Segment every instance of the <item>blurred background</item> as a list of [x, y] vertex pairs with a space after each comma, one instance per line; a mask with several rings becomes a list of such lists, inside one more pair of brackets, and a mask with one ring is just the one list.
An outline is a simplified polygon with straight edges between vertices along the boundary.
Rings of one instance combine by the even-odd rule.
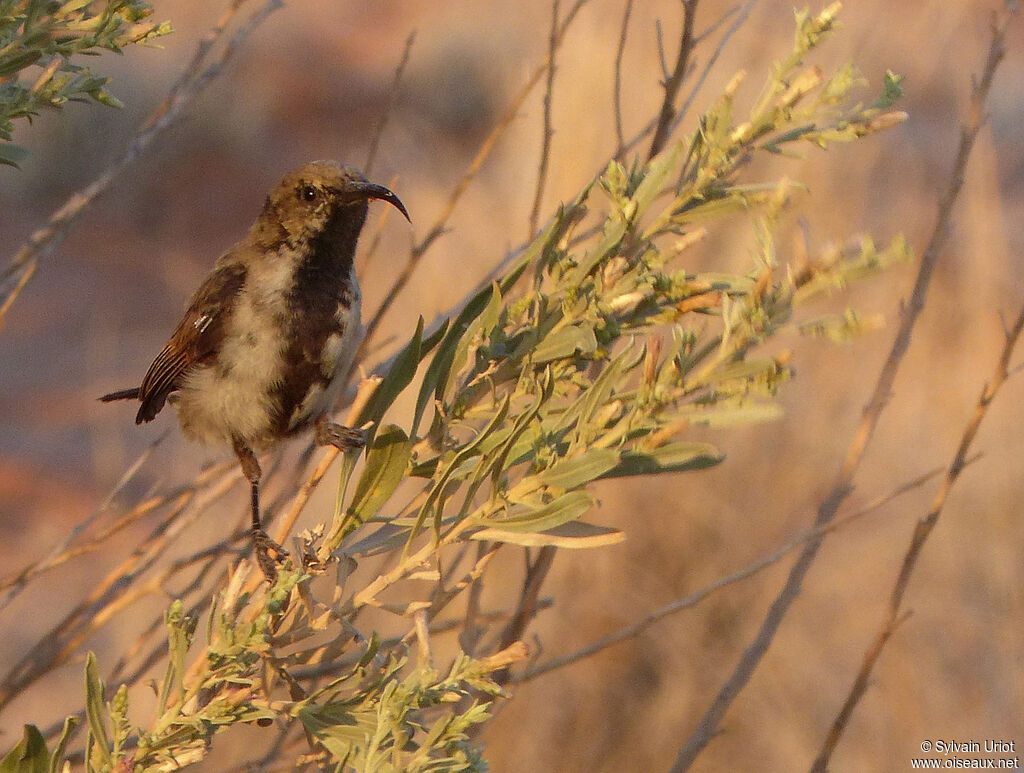
[[[367, 309], [374, 309], [407, 256], [411, 238], [424, 236], [488, 133], [547, 52], [551, 6], [543, 2], [294, 2], [270, 15], [183, 119], [93, 207], [15, 303], [0, 334], [0, 572], [4, 576], [46, 553], [99, 505], [133, 459], [174, 423], [169, 416], [137, 429], [129, 408], [96, 403], [97, 394], [136, 384], [215, 258], [244, 234], [274, 182], [300, 162], [327, 157], [363, 167], [407, 36], [417, 38], [370, 176], [396, 190], [413, 216], [413, 233], [392, 217], [376, 257], [361, 280]], [[600, 512], [588, 519], [625, 529], [629, 540], [614, 548], [559, 553], [543, 593], [556, 601], [530, 628], [546, 658], [570, 651], [771, 552], [806, 528], [832, 483], [892, 339], [901, 299], [908, 298], [916, 265], [905, 265], [817, 306], [886, 315], [886, 327], [846, 345], [791, 339], [797, 378], [780, 393], [786, 415], [776, 424], [701, 435], [729, 455], [712, 471], [599, 486]], [[1024, 476], [1021, 465], [1024, 381], [1017, 375], [994, 403], [975, 448], [983, 453], [954, 490], [907, 593], [910, 616], [890, 643], [833, 761], [835, 770], [905, 770], [924, 739], [1011, 740], [1024, 747]], [[789, 176], [804, 183], [778, 232], [781, 256], [806, 231], [812, 253], [864, 231], [881, 243], [902, 232], [920, 255], [951, 168], [973, 73], [981, 72], [995, 0], [901, 4], [862, 0], [843, 11], [841, 31], [812, 60], [826, 72], [852, 59], [868, 80], [863, 102], [878, 95], [887, 68], [905, 76], [907, 123], [861, 142], [756, 166], [749, 181]], [[1024, 23], [1016, 22], [990, 100], [991, 119], [979, 138], [930, 299], [845, 513], [948, 461], [1002, 345], [1002, 314], [1012, 319], [1024, 298], [1021, 251], [1024, 246]], [[601, 654], [519, 687], [482, 736], [494, 772], [666, 770], [755, 633], [792, 558]], [[874, 636], [913, 528], [938, 487], [934, 481], [829, 538], [772, 648], [695, 769], [803, 770], [810, 764]], [[126, 109], [73, 105], [16, 129], [15, 140], [33, 151], [20, 170], [0, 167], [0, 228], [5, 262], [65, 198], [111, 164], [173, 83], [223, 4], [156, 0], [156, 15], [176, 27], [160, 48], [133, 50], [95, 62]], [[370, 365], [407, 338], [419, 313], [429, 319], [457, 305], [528, 232], [542, 133], [542, 87], [530, 96], [452, 215], [449, 232], [428, 253], [380, 327]], [[614, 151], [613, 70], [624, 0], [592, 0], [580, 11], [556, 60], [551, 161], [541, 220], [586, 183]], [[1, 613], [0, 664], [12, 663], [155, 525], [145, 521], [86, 559], [69, 562], [34, 585]], [[790, 3], [761, 0], [723, 51], [683, 125], [683, 132], [739, 69], [749, 73], [737, 96], [738, 114], [755, 99], [771, 62], [790, 52], [794, 24]], [[676, 55], [682, 8], [672, 0], [635, 0], [623, 62], [622, 113], [627, 138], [654, 117], [662, 97], [654, 21], [661, 19], [669, 58]], [[13, 746], [25, 721], [47, 726], [81, 703], [81, 664], [58, 669], [0, 714], [0, 749]], [[130, 493], [183, 483], [220, 455], [182, 442], [173, 430], [131, 486]], [[712, 234], [686, 268], [742, 272], [751, 265], [754, 230], [740, 218], [734, 232]], [[168, 598], [143, 599], [86, 644], [101, 653], [115, 653]], [[510, 552], [488, 577], [487, 598], [495, 607], [518, 592], [522, 563]], [[223, 770], [257, 731], [229, 731], [201, 769]], [[223, 536], [226, 521], [213, 517], [180, 538], [183, 551]], [[695, 29], [703, 31], [733, 6], [733, 1], [702, 0]], [[322, 490], [300, 526], [324, 519], [334, 494]], [[241, 485], [221, 504], [230, 522], [245, 515]], [[722, 30], [695, 52], [701, 70]]]

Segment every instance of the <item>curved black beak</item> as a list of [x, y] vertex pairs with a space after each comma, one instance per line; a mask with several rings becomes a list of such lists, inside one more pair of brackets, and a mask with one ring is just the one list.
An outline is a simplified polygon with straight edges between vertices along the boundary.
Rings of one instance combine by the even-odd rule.
[[405, 207], [396, 194], [386, 187], [378, 184], [367, 182], [353, 182], [351, 185], [352, 190], [367, 199], [378, 199], [388, 202], [401, 212], [404, 217], [411, 223], [411, 219]]

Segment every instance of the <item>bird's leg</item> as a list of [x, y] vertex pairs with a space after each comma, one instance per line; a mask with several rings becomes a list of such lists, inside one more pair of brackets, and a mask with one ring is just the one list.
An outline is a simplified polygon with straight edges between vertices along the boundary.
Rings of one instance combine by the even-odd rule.
[[329, 421], [327, 414], [323, 414], [315, 421], [315, 439], [317, 444], [321, 446], [331, 445], [346, 453], [359, 450], [365, 446], [365, 435], [359, 430]]
[[[243, 441], [236, 438], [233, 445], [244, 475], [251, 485], [251, 536], [258, 565], [269, 583], [273, 583], [277, 577], [277, 563], [287, 555], [287, 551], [268, 536], [261, 526], [259, 507], [259, 485], [262, 475], [260, 466], [252, 449]], [[274, 558], [270, 554], [271, 549], [276, 553]]]

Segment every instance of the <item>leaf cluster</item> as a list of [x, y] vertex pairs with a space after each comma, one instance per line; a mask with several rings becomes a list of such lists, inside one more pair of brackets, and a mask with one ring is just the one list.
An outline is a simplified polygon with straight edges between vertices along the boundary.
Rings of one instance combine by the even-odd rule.
[[[81, 56], [96, 55], [104, 50], [120, 53], [125, 46], [147, 43], [171, 31], [170, 24], [145, 21], [152, 15], [151, 5], [141, 0], [65, 0], [0, 0], [0, 164], [14, 165], [26, 156], [26, 151], [11, 142], [15, 119], [30, 119], [46, 107], [59, 108], [69, 101], [91, 101], [108, 106], [119, 107], [121, 102], [105, 88], [111, 79], [97, 75], [77, 61]], [[20, 75], [33, 66], [40, 71], [33, 79], [24, 82]]]

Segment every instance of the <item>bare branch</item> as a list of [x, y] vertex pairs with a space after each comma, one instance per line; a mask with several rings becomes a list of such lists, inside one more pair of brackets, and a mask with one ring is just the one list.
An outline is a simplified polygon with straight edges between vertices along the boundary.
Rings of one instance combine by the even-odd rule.
[[17, 662], [11, 666], [0, 683], [0, 710], [28, 685], [69, 659], [84, 639], [99, 627], [105, 624], [127, 594], [135, 593], [131, 584], [151, 567], [173, 541], [213, 503], [240, 480], [236, 471], [220, 476], [217, 484], [198, 495], [185, 494], [181, 496], [172, 511], [161, 520], [146, 539], [90, 592], [87, 597], [70, 611]]
[[663, 149], [668, 138], [675, 111], [674, 103], [682, 82], [686, 75], [693, 46], [693, 28], [699, 0], [682, 0], [684, 17], [679, 50], [675, 66], [671, 75], [663, 84], [665, 93], [651, 145], [648, 154], [648, 159], [652, 158]]
[[608, 634], [573, 652], [531, 667], [513, 677], [512, 682], [525, 682], [557, 669], [573, 664], [615, 645], [636, 637], [661, 620], [683, 610], [694, 607], [706, 598], [721, 589], [746, 579], [777, 563], [787, 555], [812, 539], [816, 539], [829, 532], [835, 531], [877, 511], [900, 496], [918, 488], [941, 473], [943, 468], [937, 468], [901, 485], [888, 494], [877, 499], [858, 511], [823, 526], [806, 530], [782, 546], [737, 571], [719, 578], [682, 598], [673, 601], [630, 624]]
[[662, 81], [667, 82], [670, 77], [670, 73], [668, 69], [664, 46], [664, 34], [660, 19], [655, 19], [655, 25], [656, 47], [660, 69], [662, 77]]
[[[499, 642], [495, 649], [501, 651], [515, 642], [521, 640], [527, 627], [537, 613], [540, 590], [553, 562], [556, 551], [554, 546], [544, 546], [539, 551], [536, 559], [531, 564], [527, 558], [527, 564], [521, 596], [514, 613], [502, 632]], [[496, 674], [495, 681], [499, 684], [508, 683], [511, 673], [506, 669]]]
[[109, 508], [113, 500], [133, 478], [166, 435], [166, 433], [150, 445], [126, 471], [100, 506], [92, 514], [76, 525], [63, 541], [46, 556], [32, 563], [15, 573], [0, 580], [0, 589], [9, 591], [0, 602], [0, 611], [7, 607], [34, 578], [78, 555], [88, 552], [100, 546], [106, 537], [134, 521], [135, 517], [121, 517], [114, 525], [107, 529], [100, 535], [84, 545], [74, 544], [79, 536]]
[[365, 175], [369, 175], [374, 164], [382, 135], [395, 106], [401, 81], [405, 70], [410, 60], [411, 52], [417, 32], [413, 30], [406, 39], [402, 56], [396, 68], [391, 85], [388, 90], [387, 100], [371, 140], [370, 146], [364, 168]]
[[[469, 184], [475, 178], [494, 146], [517, 115], [525, 99], [547, 71], [552, 61], [549, 55], [534, 71], [509, 106], [505, 113], [480, 146], [476, 155], [453, 190], [434, 224], [420, 241], [413, 245], [407, 262], [389, 287], [380, 306], [367, 324], [362, 350], [371, 339], [385, 314], [408, 282], [417, 265], [436, 240], [446, 232], [448, 222], [456, 206]], [[576, 0], [559, 27], [557, 43], [560, 45], [577, 14], [588, 0]]]
[[866, 691], [871, 673], [885, 645], [902, 620], [901, 609], [906, 589], [922, 550], [939, 518], [949, 493], [965, 466], [969, 449], [986, 414], [999, 389], [1008, 378], [1008, 363], [1024, 328], [1024, 306], [1022, 306], [1014, 325], [1005, 335], [1004, 346], [990, 381], [984, 385], [973, 415], [964, 431], [953, 459], [948, 468], [946, 476], [925, 517], [918, 521], [891, 594], [887, 613], [879, 628], [872, 645], [865, 654], [859, 671], [844, 703], [832, 725], [811, 768], [812, 773], [824, 773], [828, 768], [829, 760], [857, 705]]
[[[733, 6], [709, 26], [706, 30], [695, 36], [693, 42], [694, 46], [698, 45], [713, 34], [727, 19], [740, 10], [740, 6]], [[747, 5], [748, 9], [752, 3], [748, 2]]]
[[548, 172], [551, 141], [554, 131], [552, 127], [551, 108], [554, 78], [556, 70], [555, 57], [558, 46], [558, 28], [559, 0], [552, 0], [552, 22], [550, 31], [547, 76], [545, 91], [543, 99], [543, 133], [537, 183], [532, 207], [529, 219], [529, 232], [526, 238], [531, 239], [537, 232], [537, 224]]
[[[734, 34], [747, 20], [757, 0], [748, 0], [735, 20], [729, 26], [711, 55], [687, 96], [671, 121], [669, 134], [675, 131], [685, 117], [695, 98], [699, 92], [722, 52]], [[696, 38], [694, 44], [713, 32], [727, 18], [735, 12], [735, 7], [718, 20], [706, 31]]]
[[614, 67], [614, 80], [613, 103], [616, 137], [617, 143], [616, 147], [615, 158], [620, 160], [624, 149], [625, 141], [624, 137], [621, 105], [622, 63], [624, 51], [627, 39], [628, 27], [633, 5], [633, 0], [627, 0], [621, 26]]
[[[891, 393], [894, 382], [908, 347], [917, 320], [926, 302], [930, 282], [951, 228], [952, 211], [962, 187], [969, 157], [984, 120], [984, 107], [996, 68], [1003, 56], [1007, 21], [995, 30], [982, 78], [972, 95], [969, 117], [962, 128], [960, 143], [948, 186], [941, 198], [934, 228], [922, 258], [910, 301], [902, 310], [901, 321], [889, 355], [879, 375], [843, 464], [829, 494], [819, 506], [815, 526], [825, 525], [833, 520], [839, 508], [851, 492], [853, 479]], [[676, 773], [688, 770], [695, 759], [717, 733], [720, 723], [731, 704], [746, 685], [771, 643], [782, 621], [795, 599], [824, 539], [823, 535], [807, 543], [791, 570], [786, 582], [771, 606], [756, 636], [679, 754], [671, 770]]]
[[242, 24], [217, 58], [202, 71], [198, 71], [207, 54], [216, 42], [224, 37], [226, 28], [244, 2], [235, 0], [200, 43], [192, 60], [167, 97], [138, 132], [122, 157], [86, 187], [72, 195], [49, 219], [46, 225], [36, 230], [14, 256], [0, 277], [0, 284], [13, 284], [0, 303], [0, 330], [2, 330], [6, 314], [35, 272], [39, 260], [50, 256], [67, 235], [89, 204], [108, 189], [120, 176], [123, 171], [145, 153], [153, 141], [180, 118], [185, 109], [208, 84], [219, 75], [238, 47], [272, 12], [283, 5], [283, 0], [269, 0]]

